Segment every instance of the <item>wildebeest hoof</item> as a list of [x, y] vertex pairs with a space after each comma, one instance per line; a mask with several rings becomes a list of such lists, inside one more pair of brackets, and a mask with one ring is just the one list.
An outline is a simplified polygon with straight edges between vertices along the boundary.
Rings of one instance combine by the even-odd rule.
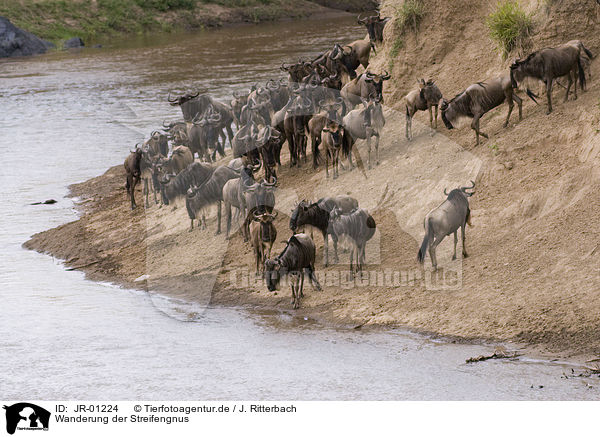
[[452, 258], [452, 260], [456, 260], [456, 255], [453, 255]]
[[508, 127], [508, 123], [503, 123], [503, 128], [504, 128]]
[[220, 235], [221, 233], [221, 231], [217, 231], [216, 230], [215, 235]]
[[551, 114], [552, 111], [551, 110], [547, 110], [546, 112], [546, 116], [547, 115]]
[[463, 258], [468, 258], [469, 256], [465, 251], [463, 254]]

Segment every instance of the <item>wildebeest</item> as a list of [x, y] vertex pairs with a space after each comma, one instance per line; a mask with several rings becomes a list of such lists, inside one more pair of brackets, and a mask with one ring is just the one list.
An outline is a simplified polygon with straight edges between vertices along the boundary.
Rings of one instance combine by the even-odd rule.
[[135, 197], [134, 198], [135, 187], [140, 180], [141, 174], [140, 166], [142, 155], [142, 151], [140, 148], [136, 148], [136, 150], [131, 152], [125, 160], [124, 162], [124, 166], [126, 173], [126, 189], [129, 196], [130, 194], [131, 208], [132, 210], [136, 208]]
[[[188, 147], [184, 146], [177, 146], [173, 148], [171, 156], [166, 159], [161, 157], [151, 164], [150, 168], [151, 172], [152, 183], [154, 188], [154, 193], [155, 203], [158, 203], [156, 197], [156, 192], [161, 190], [161, 185], [160, 181], [165, 179], [166, 175], [169, 177], [173, 177], [178, 175], [182, 171], [195, 161], [192, 154]], [[147, 188], [144, 186], [144, 191], [146, 198], [146, 205], [148, 205], [148, 195]]]
[[448, 129], [454, 129], [453, 124], [462, 117], [467, 117], [472, 118], [471, 127], [476, 132], [476, 144], [479, 145], [479, 136], [481, 135], [489, 139], [488, 135], [480, 131], [479, 124], [480, 118], [486, 113], [506, 101], [509, 107], [508, 113], [503, 126], [507, 128], [514, 105], [513, 101], [517, 103], [519, 111], [519, 121], [522, 121], [522, 99], [516, 94], [508, 74], [504, 74], [495, 78], [473, 84], [457, 95], [448, 102], [443, 98], [441, 108], [441, 114], [443, 122]]
[[[201, 95], [199, 92], [195, 94], [188, 93], [182, 96], [171, 99], [170, 94], [167, 99], [172, 106], [180, 106], [185, 121], [189, 123], [199, 114], [202, 116], [210, 105], [221, 117], [219, 124], [217, 128], [219, 132], [223, 129], [226, 129], [228, 138], [231, 144], [233, 137], [233, 132], [231, 128], [233, 121], [233, 116], [231, 108], [227, 105], [217, 101], [207, 95]], [[225, 138], [223, 135], [223, 146], [225, 143]]]
[[300, 202], [292, 212], [289, 224], [290, 229], [295, 232], [301, 227], [307, 225], [315, 227], [321, 231], [324, 242], [324, 265], [328, 266], [328, 236], [331, 235], [333, 241], [335, 262], [338, 263], [337, 246], [338, 239], [329, 226], [330, 214], [331, 210], [335, 207], [339, 208], [344, 212], [349, 212], [358, 207], [358, 201], [350, 196], [340, 195], [339, 196], [322, 198], [314, 203], [310, 203], [304, 200]]
[[254, 248], [256, 265], [256, 273], [258, 274], [261, 267], [264, 269], [264, 262], [270, 257], [272, 246], [275, 241], [277, 235], [277, 231], [273, 223], [277, 215], [277, 211], [273, 214], [266, 212], [260, 214], [256, 212], [249, 226], [250, 240], [251, 244]]
[[378, 99], [383, 103], [382, 87], [384, 81], [390, 79], [391, 76], [386, 72], [382, 75], [373, 74], [367, 71], [346, 84], [340, 91], [340, 95], [353, 106], [360, 104], [363, 100]]
[[245, 199], [241, 187], [241, 181], [240, 177], [235, 179], [231, 179], [226, 182], [223, 188], [223, 200], [226, 218], [226, 236], [228, 239], [231, 230], [232, 212], [232, 207], [237, 208], [236, 219], [239, 219], [240, 216], [245, 217]]
[[219, 126], [221, 119], [221, 115], [213, 110], [209, 105], [205, 113], [196, 115], [188, 129], [189, 147], [192, 153], [198, 153], [198, 157], [201, 159], [204, 157], [206, 161], [211, 162], [211, 157], [208, 149], [213, 149], [212, 160], [215, 160], [217, 149], [222, 156], [225, 155], [224, 151], [218, 143]]
[[300, 166], [300, 156], [303, 154], [306, 161], [306, 126], [312, 113], [312, 102], [301, 94], [296, 96], [292, 104], [287, 108], [283, 124], [286, 138], [290, 154], [290, 167]]
[[221, 234], [221, 203], [223, 200], [223, 188], [228, 180], [238, 178], [240, 173], [226, 166], [219, 166], [214, 171], [208, 180], [201, 185], [192, 187], [188, 191], [186, 197], [186, 208], [191, 222], [190, 231], [193, 231], [193, 221], [201, 210], [213, 204], [217, 203], [217, 229], [216, 234]]
[[359, 208], [347, 214], [343, 214], [341, 209], [335, 207], [330, 213], [330, 220], [329, 225], [332, 229], [332, 233], [335, 234], [338, 238], [344, 235], [348, 236], [351, 240], [353, 244], [350, 257], [350, 271], [353, 272], [353, 263], [354, 253], [356, 253], [356, 272], [361, 271], [365, 260], [365, 253], [366, 243], [375, 235], [376, 224], [372, 216], [366, 210]]
[[[430, 127], [437, 128], [438, 107], [439, 103], [442, 98], [442, 94], [438, 87], [435, 85], [434, 81], [430, 79], [426, 82], [423, 78], [418, 81], [420, 89], [411, 91], [405, 98], [406, 102], [406, 138], [411, 141], [412, 137], [412, 118], [417, 111], [429, 110]], [[433, 106], [435, 109], [435, 117], [433, 117], [432, 110]]]
[[244, 199], [244, 203], [246, 208], [246, 216], [244, 221], [242, 230], [245, 241], [249, 234], [249, 225], [254, 216], [255, 212], [261, 214], [265, 212], [272, 213], [275, 203], [275, 196], [274, 192], [277, 181], [277, 178], [273, 178], [269, 181], [263, 179], [259, 182], [255, 182], [251, 185], [242, 186]]
[[[582, 53], [592, 58], [591, 52], [579, 41], [575, 40], [553, 48], [545, 48], [531, 53], [528, 57], [523, 60], [516, 59], [510, 66], [510, 80], [515, 89], [522, 80], [528, 77], [538, 79], [546, 84], [547, 101], [548, 103], [547, 114], [552, 113], [552, 102], [551, 97], [553, 80], [566, 75], [568, 82], [564, 101], [567, 101], [571, 85], [574, 83], [574, 95], [577, 99], [577, 77], [579, 79], [582, 90], [585, 89], [586, 80], [581, 57]], [[531, 96], [529, 89], [527, 93]]]
[[383, 31], [385, 26], [389, 20], [389, 17], [381, 18], [379, 12], [377, 15], [365, 17], [365, 18], [358, 17], [357, 22], [365, 26], [368, 32], [369, 38], [371, 42], [375, 43], [379, 43], [383, 42]]
[[368, 151], [368, 167], [371, 168], [371, 138], [375, 137], [375, 144], [376, 164], [379, 165], [379, 151], [378, 153], [380, 135], [385, 125], [385, 119], [383, 113], [383, 108], [378, 98], [367, 102], [363, 100], [364, 107], [355, 109], [351, 111], [343, 117], [344, 135], [344, 140], [342, 149], [343, 155], [347, 157], [351, 166], [351, 152], [356, 139], [366, 139]]
[[300, 307], [300, 299], [303, 295], [304, 271], [307, 270], [308, 276], [311, 283], [315, 289], [320, 290], [321, 287], [316, 277], [314, 266], [316, 250], [314, 243], [308, 235], [302, 233], [291, 236], [288, 240], [285, 249], [275, 259], [267, 259], [264, 264], [264, 274], [268, 290], [275, 291], [281, 278], [285, 276], [291, 277], [292, 303], [294, 310]]
[[469, 187], [463, 187], [452, 190], [449, 194], [445, 189], [443, 194], [447, 195], [447, 199], [439, 206], [428, 213], [424, 220], [425, 235], [418, 253], [418, 262], [423, 263], [428, 248], [434, 270], [437, 270], [437, 262], [435, 249], [444, 238], [454, 232], [454, 253], [452, 259], [456, 259], [456, 248], [458, 239], [457, 234], [459, 226], [461, 229], [463, 259], [468, 256], [465, 246], [465, 228], [466, 224], [471, 225], [470, 218], [471, 218], [468, 197], [472, 196], [473, 192], [466, 191], [471, 190], [475, 187], [475, 183], [471, 181], [472, 185]]
[[179, 197], [185, 196], [189, 188], [193, 186], [200, 186], [210, 178], [214, 170], [212, 165], [204, 163], [194, 162], [187, 167], [177, 175], [165, 174], [159, 181], [161, 185], [161, 196], [163, 204], [168, 205], [175, 199]]
[[361, 65], [366, 69], [369, 64], [369, 58], [371, 49], [373, 45], [370, 41], [364, 40], [357, 40], [347, 45], [343, 46], [335, 44], [331, 54], [332, 58], [341, 60], [351, 74]]
[[328, 120], [327, 124], [322, 130], [321, 136], [325, 158], [326, 177], [329, 178], [329, 172], [328, 168], [330, 158], [332, 163], [333, 179], [336, 179], [339, 175], [339, 157], [344, 135], [344, 127], [335, 121], [333, 120]]

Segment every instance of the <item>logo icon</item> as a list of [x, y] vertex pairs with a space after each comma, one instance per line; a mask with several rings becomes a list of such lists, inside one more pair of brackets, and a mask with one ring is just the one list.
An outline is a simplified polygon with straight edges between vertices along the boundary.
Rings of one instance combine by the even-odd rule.
[[17, 429], [22, 430], [48, 430], [51, 413], [45, 409], [34, 404], [28, 403], [17, 403], [10, 406], [2, 406], [6, 411], [6, 429], [9, 434], [14, 434]]

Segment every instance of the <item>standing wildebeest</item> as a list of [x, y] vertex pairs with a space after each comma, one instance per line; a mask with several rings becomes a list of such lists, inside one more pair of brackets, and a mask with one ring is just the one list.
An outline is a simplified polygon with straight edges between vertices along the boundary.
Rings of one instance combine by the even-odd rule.
[[[217, 130], [220, 132], [226, 128], [228, 138], [231, 144], [233, 137], [233, 132], [231, 126], [233, 122], [233, 116], [231, 108], [227, 105], [217, 101], [207, 95], [201, 95], [199, 92], [195, 94], [188, 94], [172, 99], [168, 96], [169, 103], [173, 106], [180, 106], [185, 121], [189, 123], [199, 114], [202, 116], [210, 105], [221, 117]], [[225, 144], [225, 136], [221, 133], [223, 140], [223, 149]]]
[[[430, 127], [437, 129], [438, 105], [442, 98], [442, 94], [438, 87], [435, 84], [430, 78], [426, 83], [423, 78], [418, 81], [420, 89], [411, 91], [405, 98], [406, 100], [406, 138], [411, 141], [412, 137], [412, 119], [415, 113], [420, 110], [420, 111], [429, 110]], [[435, 117], [433, 117], [432, 111], [432, 107], [435, 107]]]
[[361, 271], [365, 260], [365, 253], [366, 243], [372, 238], [375, 233], [376, 224], [372, 216], [366, 210], [359, 208], [347, 214], [342, 214], [342, 210], [336, 207], [331, 211], [330, 216], [329, 225], [332, 229], [332, 233], [339, 237], [346, 234], [352, 241], [353, 245], [350, 256], [350, 271], [353, 272], [353, 262], [354, 254], [356, 251], [356, 272]]
[[473, 84], [448, 102], [443, 98], [441, 106], [441, 114], [443, 122], [448, 129], [454, 129], [453, 123], [463, 117], [468, 117], [472, 118], [471, 127], [476, 133], [476, 145], [479, 145], [479, 136], [481, 135], [488, 139], [488, 135], [480, 131], [479, 124], [480, 118], [486, 113], [506, 101], [509, 107], [508, 113], [505, 121], [502, 127], [507, 127], [514, 107], [513, 101], [517, 103], [519, 111], [519, 121], [522, 121], [522, 99], [516, 95], [508, 73], [495, 78]]
[[346, 84], [340, 91], [340, 95], [353, 106], [360, 104], [363, 100], [376, 99], [383, 103], [382, 87], [385, 80], [388, 80], [392, 77], [386, 72], [382, 75], [373, 74], [367, 71]]
[[142, 156], [142, 150], [136, 147], [136, 150], [131, 152], [124, 162], [124, 166], [126, 173], [126, 188], [127, 192], [130, 196], [132, 210], [136, 208], [135, 197], [134, 198], [135, 187], [140, 180], [141, 175], [140, 164]]
[[381, 18], [379, 13], [376, 15], [363, 18], [359, 16], [357, 20], [358, 24], [364, 25], [367, 29], [370, 41], [374, 43], [383, 43], [383, 31], [386, 24], [389, 21], [390, 17]]
[[213, 150], [212, 160], [216, 159], [216, 151], [218, 150], [221, 156], [225, 156], [224, 151], [218, 143], [219, 127], [221, 115], [213, 110], [210, 105], [204, 114], [197, 114], [193, 120], [188, 130], [189, 146], [192, 153], [197, 153], [200, 159], [204, 158], [206, 161], [211, 162], [211, 156], [209, 150]]
[[325, 156], [325, 160], [326, 178], [330, 177], [328, 168], [330, 158], [332, 162], [333, 179], [336, 179], [339, 175], [339, 157], [344, 135], [344, 130], [343, 126], [333, 120], [328, 120], [327, 124], [322, 130], [321, 138], [322, 138], [323, 149]]
[[286, 276], [291, 276], [292, 303], [294, 310], [300, 307], [300, 299], [303, 295], [304, 271], [307, 270], [309, 279], [315, 289], [320, 290], [321, 288], [314, 271], [314, 266], [316, 250], [314, 243], [308, 235], [301, 233], [290, 237], [285, 248], [280, 255], [273, 259], [267, 259], [264, 264], [264, 273], [268, 290], [272, 292], [276, 290], [281, 277]]
[[367, 102], [363, 100], [364, 107], [355, 109], [351, 111], [343, 117], [344, 135], [344, 139], [342, 151], [347, 158], [352, 169], [351, 155], [352, 149], [356, 139], [366, 139], [368, 151], [368, 167], [371, 168], [371, 138], [375, 137], [376, 164], [379, 165], [379, 139], [385, 123], [382, 106], [379, 100], [375, 99]]
[[242, 231], [245, 241], [247, 240], [249, 233], [249, 225], [254, 216], [255, 213], [262, 213], [267, 212], [272, 213], [275, 203], [275, 196], [274, 192], [277, 181], [275, 177], [268, 182], [264, 179], [251, 185], [242, 186], [244, 199], [244, 203], [246, 208], [246, 216], [243, 225]]
[[244, 213], [245, 211], [245, 200], [241, 186], [241, 177], [236, 179], [231, 179], [227, 181], [223, 188], [223, 199], [226, 218], [226, 238], [229, 238], [231, 228], [232, 214], [232, 207], [237, 208], [236, 217], [236, 221], [241, 216], [245, 217]]
[[165, 174], [159, 181], [161, 184], [161, 197], [164, 205], [168, 205], [178, 197], [185, 196], [189, 188], [193, 186], [199, 186], [208, 180], [214, 171], [214, 167], [205, 163], [194, 162], [187, 167], [177, 175]]
[[[510, 67], [510, 77], [513, 88], [516, 88], [521, 81], [528, 77], [534, 78], [544, 82], [546, 85], [547, 101], [548, 103], [547, 114], [552, 113], [552, 104], [551, 97], [553, 80], [563, 76], [567, 76], [568, 82], [564, 101], [567, 101], [571, 85], [575, 82], [574, 89], [575, 100], [577, 97], [577, 77], [579, 77], [581, 88], [585, 90], [585, 84], [586, 80], [581, 57], [583, 51], [588, 57], [592, 58], [591, 52], [579, 41], [571, 41], [567, 43], [554, 48], [545, 48], [532, 53], [524, 60], [515, 60]], [[531, 96], [529, 89], [527, 93]]]
[[190, 231], [193, 231], [193, 221], [201, 210], [213, 204], [217, 203], [217, 229], [216, 234], [221, 234], [221, 203], [223, 200], [223, 188], [228, 180], [238, 178], [240, 173], [226, 166], [220, 166], [215, 169], [210, 178], [205, 183], [200, 186], [191, 187], [188, 191], [186, 197], [186, 207], [191, 223]]
[[250, 236], [250, 241], [254, 249], [256, 265], [256, 272], [258, 276], [261, 265], [264, 273], [264, 262], [270, 257], [272, 246], [275, 241], [277, 234], [276, 228], [273, 223], [277, 215], [276, 211], [274, 215], [267, 212], [260, 214], [255, 211], [253, 220], [250, 224], [249, 230]]
[[328, 266], [328, 236], [331, 235], [333, 241], [335, 262], [338, 263], [337, 246], [338, 239], [329, 226], [330, 214], [331, 210], [335, 207], [339, 208], [344, 212], [349, 212], [359, 207], [357, 200], [349, 196], [339, 195], [340, 196], [322, 198], [312, 204], [304, 200], [300, 202], [292, 212], [289, 225], [290, 229], [295, 232], [302, 226], [308, 225], [316, 227], [322, 232], [324, 243], [324, 265]]
[[353, 78], [355, 74], [355, 70], [361, 65], [366, 69], [369, 64], [369, 58], [371, 49], [373, 46], [372, 42], [362, 39], [364, 40], [357, 40], [347, 45], [343, 46], [336, 44], [332, 50], [331, 57], [334, 59], [340, 59], [350, 73]]
[[437, 270], [437, 261], [435, 253], [435, 249], [444, 238], [454, 232], [454, 253], [452, 259], [456, 259], [456, 248], [458, 239], [457, 234], [459, 226], [461, 229], [463, 259], [468, 256], [465, 246], [465, 224], [471, 225], [470, 218], [471, 218], [468, 197], [472, 196], [474, 192], [467, 192], [475, 187], [475, 183], [471, 181], [472, 185], [469, 187], [463, 187], [453, 190], [448, 193], [445, 189], [443, 194], [447, 195], [447, 199], [439, 206], [427, 214], [424, 220], [425, 236], [418, 253], [418, 261], [423, 264], [427, 249], [429, 249], [431, 259], [434, 270]]

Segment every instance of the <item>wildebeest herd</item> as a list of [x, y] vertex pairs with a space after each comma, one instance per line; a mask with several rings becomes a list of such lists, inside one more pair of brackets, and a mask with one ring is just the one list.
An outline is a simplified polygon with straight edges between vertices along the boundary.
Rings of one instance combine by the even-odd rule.
[[[371, 145], [375, 141], [375, 165], [379, 165], [379, 139], [384, 127], [383, 84], [391, 75], [385, 71], [376, 73], [369, 70], [369, 55], [383, 39], [383, 29], [388, 19], [375, 15], [357, 20], [367, 28], [368, 38], [345, 45], [339, 44], [311, 59], [280, 65], [288, 78], [269, 79], [264, 85], [256, 84], [245, 92], [235, 92], [231, 100], [225, 104], [198, 92], [167, 97], [168, 104], [182, 108], [183, 121], [166, 122], [125, 159], [126, 185], [132, 209], [136, 207], [134, 193], [136, 184], [142, 180], [145, 206], [150, 207], [149, 196], [152, 191], [155, 204], [168, 205], [178, 199], [184, 200], [192, 231], [195, 220], [206, 229], [205, 210], [214, 204], [217, 208], [217, 234], [221, 232], [221, 202], [226, 208], [226, 239], [230, 237], [232, 219], [240, 223], [240, 233], [253, 249], [257, 275], [261, 270], [269, 290], [274, 291], [281, 277], [290, 276], [293, 308], [298, 308], [302, 296], [305, 271], [316, 289], [321, 289], [315, 274], [315, 244], [309, 235], [298, 231], [309, 225], [321, 231], [324, 242], [323, 262], [326, 267], [330, 263], [328, 240], [332, 239], [336, 263], [338, 239], [344, 235], [351, 244], [350, 271], [360, 272], [365, 262], [365, 246], [375, 233], [376, 221], [354, 198], [343, 195], [333, 195], [314, 202], [303, 200], [297, 204], [290, 217], [289, 228], [293, 233], [282, 252], [272, 259], [271, 250], [277, 236], [275, 203], [282, 146], [287, 143], [290, 167], [309, 165], [316, 168], [324, 164], [327, 179], [331, 162], [333, 179], [339, 177], [339, 166], [351, 172], [354, 167], [352, 156], [362, 165], [354, 146], [357, 139], [367, 140], [368, 168], [372, 168]], [[548, 113], [552, 111], [551, 90], [556, 80], [565, 77], [567, 81], [565, 101], [573, 84], [576, 99], [577, 80], [583, 90], [586, 82], [585, 70], [593, 56], [579, 39], [557, 47], [538, 50], [524, 59], [514, 60], [507, 74], [472, 84], [448, 102], [433, 80], [418, 80], [419, 87], [406, 96], [406, 139], [412, 140], [412, 118], [417, 111], [429, 110], [431, 128], [437, 128], [438, 106], [445, 126], [450, 130], [460, 118], [471, 118], [478, 145], [480, 136], [488, 137], [479, 128], [480, 117], [506, 100], [509, 108], [504, 126], [507, 126], [515, 101], [522, 119], [522, 100], [515, 92], [527, 77], [543, 81], [547, 89]], [[462, 228], [463, 258], [467, 256], [465, 245], [465, 225], [470, 223], [469, 197], [473, 194], [473, 185], [452, 190], [445, 201], [424, 218], [425, 236], [418, 254], [418, 261], [422, 263], [429, 249], [433, 269], [437, 268], [435, 249], [445, 236], [454, 234], [454, 259], [456, 255], [457, 231]], [[231, 148], [232, 159], [225, 165], [214, 165], [217, 156], [226, 157], [226, 144]], [[307, 163], [307, 144], [312, 152], [312, 163]], [[537, 103], [535, 94], [527, 87], [526, 94]], [[361, 65], [364, 70], [360, 74], [356, 71]]]

